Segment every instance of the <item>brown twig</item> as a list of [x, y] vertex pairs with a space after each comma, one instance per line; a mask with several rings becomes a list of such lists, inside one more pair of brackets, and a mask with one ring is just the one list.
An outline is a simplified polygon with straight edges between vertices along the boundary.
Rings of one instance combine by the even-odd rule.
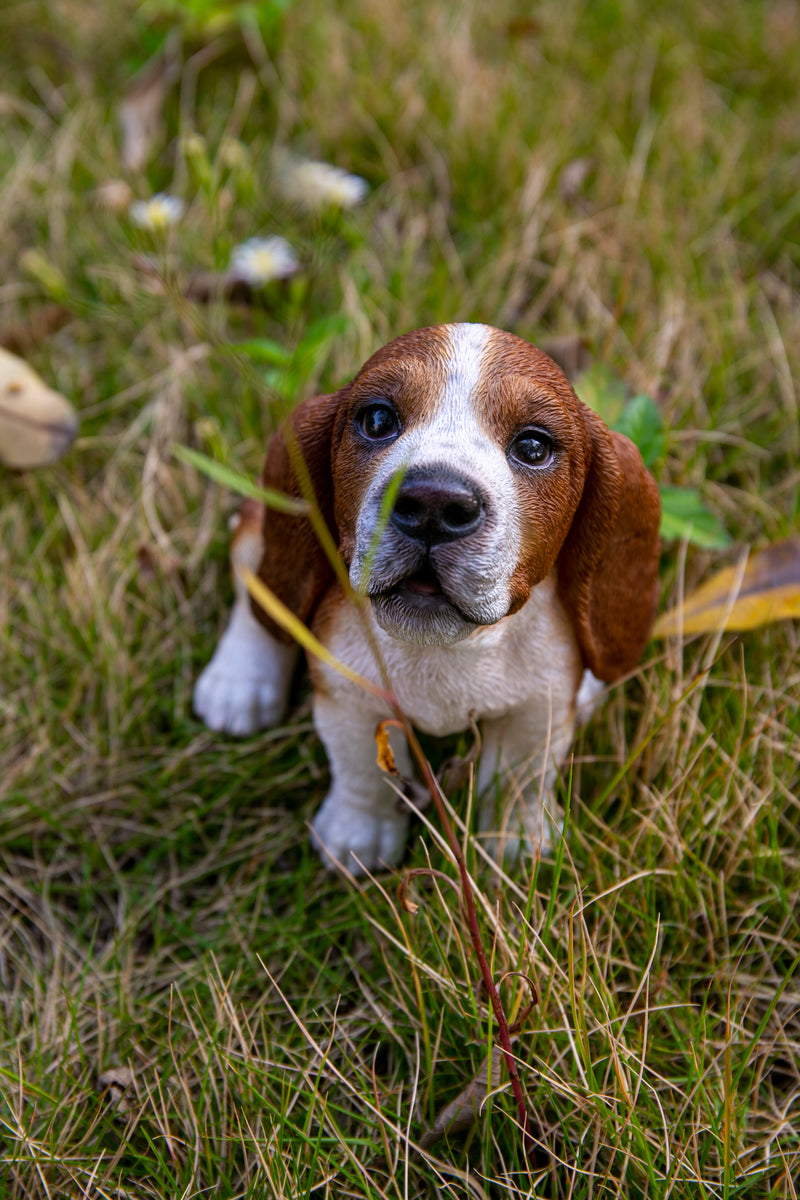
[[527, 1111], [524, 1094], [512, 1046], [509, 1025], [497, 987], [494, 982], [479, 928], [474, 895], [465, 860], [444, 803], [444, 797], [411, 723], [396, 701], [392, 706], [397, 719], [403, 727], [407, 740], [430, 794], [459, 873], [464, 913], [471, 940], [481, 973], [482, 981], [497, 1023], [499, 1043], [504, 1057], [523, 1135], [523, 1149], [527, 1156], [530, 1146]]

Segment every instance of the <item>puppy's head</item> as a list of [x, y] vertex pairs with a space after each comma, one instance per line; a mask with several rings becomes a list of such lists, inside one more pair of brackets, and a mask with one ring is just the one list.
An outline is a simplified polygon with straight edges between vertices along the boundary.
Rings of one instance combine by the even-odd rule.
[[[648, 631], [653, 609], [653, 545], [657, 549], [658, 493], [630, 442], [621, 449], [602, 422], [578, 400], [561, 371], [546, 355], [518, 337], [483, 325], [457, 324], [419, 330], [396, 339], [371, 357], [348, 387], [318, 401], [308, 418], [294, 421], [301, 450], [308, 419], [331, 452], [327, 467], [311, 468], [315, 486], [335, 532], [354, 587], [369, 595], [378, 623], [393, 637], [422, 644], [454, 644], [480, 626], [496, 623], [525, 604], [533, 587], [558, 565], [562, 597], [573, 619], [587, 664], [606, 679], [620, 673], [620, 640], [605, 653], [604, 612], [593, 611], [594, 582], [604, 556], [611, 553], [611, 573], [626, 574], [621, 562], [637, 538], [647, 543], [641, 586]], [[630, 622], [630, 605], [642, 610], [642, 598], [609, 596], [604, 598]], [[639, 496], [627, 509], [625, 529], [617, 529], [626, 485]], [[621, 654], [628, 670], [632, 651]], [[644, 644], [639, 632], [635, 659]]]
[[[585, 481], [590, 446], [581, 408], [563, 375], [547, 357], [517, 337], [484, 326], [463, 324], [418, 331], [395, 340], [369, 360], [350, 387], [337, 423], [338, 442], [333, 461], [334, 503], [342, 553], [350, 568], [351, 581], [370, 595], [378, 623], [393, 636], [414, 642], [448, 644], [468, 636], [477, 626], [495, 623], [524, 604], [532, 587], [552, 569], [578, 506]], [[378, 547], [374, 541], [389, 486], [397, 475], [401, 481]]]

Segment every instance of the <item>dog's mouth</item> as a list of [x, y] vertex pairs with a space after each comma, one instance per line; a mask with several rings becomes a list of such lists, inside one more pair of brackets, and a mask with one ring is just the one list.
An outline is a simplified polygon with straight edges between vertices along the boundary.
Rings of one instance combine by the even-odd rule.
[[446, 612], [456, 614], [465, 621], [472, 621], [456, 601], [449, 595], [433, 563], [427, 558], [409, 574], [371, 594], [372, 601], [381, 607], [388, 605], [397, 611], [403, 611], [409, 619], [425, 619]]
[[406, 573], [394, 578], [375, 579], [373, 588], [368, 592], [376, 619], [381, 628], [395, 638], [427, 645], [452, 645], [466, 637], [478, 626], [494, 624], [498, 618], [494, 613], [472, 609], [471, 605], [464, 606], [457, 591], [450, 587], [447, 573], [441, 574], [429, 555], [425, 554], [415, 562], [397, 563], [400, 572], [405, 565]]
[[447, 605], [453, 607], [453, 601], [448, 597], [439, 575], [430, 558], [426, 557], [413, 571], [390, 583], [374, 590], [371, 594], [372, 600], [390, 600], [399, 601], [419, 610]]
[[443, 587], [436, 571], [429, 559], [419, 570], [399, 581], [390, 591], [397, 593], [403, 593], [422, 598], [440, 597], [446, 599]]

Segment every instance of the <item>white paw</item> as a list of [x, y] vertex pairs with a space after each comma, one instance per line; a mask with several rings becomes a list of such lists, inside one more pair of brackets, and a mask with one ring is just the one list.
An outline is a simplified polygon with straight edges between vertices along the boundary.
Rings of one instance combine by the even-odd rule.
[[392, 866], [402, 858], [407, 839], [409, 819], [406, 813], [395, 811], [391, 804], [376, 802], [373, 812], [368, 808], [355, 806], [352, 802], [332, 789], [315, 816], [312, 824], [311, 841], [328, 867], [332, 868], [339, 864], [345, 866], [352, 874], [357, 875], [380, 866]]
[[193, 699], [195, 711], [212, 730], [243, 736], [278, 723], [283, 719], [287, 706], [289, 689], [298, 651], [296, 647], [280, 644], [264, 630], [246, 610], [235, 607], [230, 622], [210, 662], [196, 682]]
[[277, 691], [273, 682], [252, 676], [231, 675], [213, 659], [196, 681], [193, 698], [194, 710], [211, 730], [244, 736], [281, 722], [287, 705], [282, 690]]

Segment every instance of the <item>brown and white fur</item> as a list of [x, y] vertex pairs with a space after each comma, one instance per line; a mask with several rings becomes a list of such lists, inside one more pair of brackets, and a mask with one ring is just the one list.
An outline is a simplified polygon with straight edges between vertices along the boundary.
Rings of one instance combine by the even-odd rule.
[[[297, 497], [303, 493], [294, 468], [304, 469], [354, 585], [371, 598], [362, 615], [345, 599], [307, 518], [244, 505], [232, 550], [233, 565], [248, 565], [341, 661], [378, 684], [382, 676], [363, 626], [366, 618], [400, 704], [417, 728], [437, 736], [466, 729], [473, 710], [482, 723], [483, 747], [475, 788], [483, 800], [482, 828], [497, 830], [497, 782], [512, 805], [500, 822], [505, 840], [546, 849], [549, 843], [550, 788], [572, 738], [578, 701], [637, 664], [651, 629], [657, 598], [660, 506], [658, 490], [631, 441], [607, 428], [576, 396], [560, 369], [543, 353], [516, 336], [480, 324], [454, 324], [413, 331], [386, 345], [337, 393], [304, 401], [269, 445], [263, 484]], [[331, 761], [331, 788], [313, 823], [313, 842], [328, 859], [358, 870], [396, 862], [403, 853], [409, 820], [376, 764], [375, 727], [389, 713], [383, 703], [316, 659], [312, 664], [315, 724]], [[297, 652], [284, 633], [250, 602], [240, 582], [229, 626], [195, 689], [195, 709], [212, 729], [243, 735], [282, 719]], [[374, 534], [387, 486], [398, 471], [404, 472], [390, 520], [374, 552]], [[394, 746], [399, 772], [413, 774], [408, 749]]]

